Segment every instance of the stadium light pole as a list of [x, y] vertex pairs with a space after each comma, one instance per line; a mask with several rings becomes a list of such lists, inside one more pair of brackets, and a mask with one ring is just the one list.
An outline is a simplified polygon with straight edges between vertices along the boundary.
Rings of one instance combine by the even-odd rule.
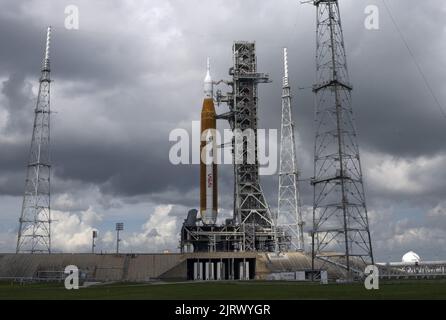
[[95, 252], [95, 246], [96, 248], [95, 240], [97, 237], [97, 232], [98, 231], [94, 230], [92, 232], [92, 251], [93, 255]]
[[119, 254], [119, 243], [121, 240], [119, 237], [119, 233], [124, 230], [124, 223], [120, 222], [121, 223], [116, 223], [117, 240], [116, 249], [116, 254]]

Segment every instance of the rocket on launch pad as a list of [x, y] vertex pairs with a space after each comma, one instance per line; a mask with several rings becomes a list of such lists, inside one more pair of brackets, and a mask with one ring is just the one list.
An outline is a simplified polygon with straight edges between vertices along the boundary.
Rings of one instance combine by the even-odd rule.
[[207, 63], [207, 71], [204, 83], [204, 96], [203, 105], [201, 113], [201, 129], [200, 158], [200, 213], [203, 224], [211, 225], [215, 224], [217, 219], [217, 202], [218, 198], [217, 189], [217, 166], [215, 158], [216, 152], [215, 129], [216, 131], [216, 114], [213, 99], [213, 83], [210, 74], [210, 68], [209, 57]]

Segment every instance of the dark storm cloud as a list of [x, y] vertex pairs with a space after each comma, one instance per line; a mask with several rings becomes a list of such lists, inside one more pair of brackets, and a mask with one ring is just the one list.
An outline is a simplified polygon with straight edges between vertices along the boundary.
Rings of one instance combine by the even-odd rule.
[[[414, 161], [420, 157], [433, 157], [444, 153], [446, 145], [443, 138], [446, 134], [446, 119], [442, 116], [424, 83], [410, 54], [407, 50], [380, 1], [345, 1], [341, 6], [350, 76], [353, 86], [353, 104], [359, 135], [360, 148], [364, 158], [368, 153], [380, 154], [402, 160]], [[444, 11], [435, 9], [439, 5], [439, 1], [431, 1], [421, 4], [415, 2], [411, 5], [412, 11], [399, 10], [404, 3], [400, 1], [392, 1], [390, 6], [414, 54], [415, 59], [426, 75], [433, 90], [446, 109], [445, 80], [442, 70], [446, 64], [441, 54], [445, 50], [444, 41], [439, 41], [444, 35]], [[314, 78], [314, 21], [309, 21], [309, 25], [297, 30], [296, 39], [283, 42], [289, 46], [291, 77], [290, 81], [293, 87], [296, 128], [303, 142], [298, 155], [302, 178], [309, 178], [312, 174], [312, 165], [311, 161], [314, 136], [313, 119], [314, 113], [312, 92], [308, 89], [300, 90], [296, 88], [311, 86]], [[377, 205], [384, 202], [403, 201], [411, 203], [412, 205], [434, 203], [445, 196], [446, 184], [441, 173], [445, 163], [430, 169], [422, 169], [409, 175], [413, 183], [424, 186], [421, 192], [414, 194], [403, 191], [386, 192], [366, 178], [366, 187], [369, 204]], [[259, 65], [262, 71], [270, 72], [275, 82], [260, 89], [260, 124], [270, 123], [274, 127], [279, 126], [278, 93], [280, 92], [281, 60], [279, 49], [262, 47], [262, 42], [258, 40]], [[370, 4], [377, 4], [380, 10], [381, 28], [377, 31], [370, 31], [363, 28], [364, 16], [363, 9]], [[304, 204], [312, 205], [311, 188], [308, 181], [302, 181], [301, 188]], [[277, 199], [273, 184], [270, 190], [270, 199]], [[265, 178], [267, 182], [275, 179]], [[259, 51], [267, 49], [267, 53]]]
[[[197, 165], [172, 166], [168, 159], [170, 129], [179, 128], [190, 130], [190, 121], [199, 119], [201, 105], [205, 58], [210, 55], [214, 79], [228, 78], [228, 69], [232, 63], [231, 48], [233, 40], [256, 40], [259, 71], [269, 73], [273, 83], [259, 85], [259, 126], [263, 128], [279, 128], [282, 67], [281, 47], [288, 46], [295, 122], [299, 139], [298, 158], [302, 181], [300, 185], [303, 205], [311, 212], [312, 190], [309, 181], [313, 171], [314, 109], [311, 87], [314, 81], [315, 17], [313, 5], [300, 5], [293, 0], [269, 1], [248, 0], [227, 2], [223, 0], [201, 1], [87, 1], [0, 1], [0, 80], [0, 195], [22, 195], [37, 83], [43, 53], [46, 24], [55, 27], [52, 48], [52, 109], [57, 112], [52, 117], [53, 192], [56, 208], [63, 210], [80, 210], [95, 205], [125, 213], [139, 204], [175, 204], [169, 215], [181, 220], [189, 208], [197, 208], [199, 169]], [[369, 211], [374, 240], [381, 255], [414, 247], [433, 252], [440, 249], [438, 238], [446, 226], [443, 200], [446, 196], [446, 153], [444, 141], [446, 123], [425, 86], [415, 64], [396, 31], [381, 1], [365, 0], [340, 0], [350, 77], [353, 85], [353, 106], [357, 122]], [[387, 0], [414, 56], [442, 105], [446, 109], [445, 78], [445, 8], [442, 0]], [[233, 185], [231, 166], [221, 166], [219, 172], [219, 205], [227, 217], [232, 209]], [[79, 5], [80, 13], [80, 31], [69, 31], [64, 28], [64, 7], [69, 4]], [[369, 31], [364, 28], [364, 7], [374, 3], [380, 10], [380, 31]], [[261, 181], [269, 204], [274, 210], [277, 204], [277, 176], [262, 176]], [[157, 225], [150, 233], [155, 236], [161, 233]], [[2, 202], [0, 210], [11, 212]], [[227, 109], [222, 105], [217, 112], [222, 113]], [[429, 249], [434, 241], [436, 248]]]
[[4, 169], [0, 169], [0, 193], [4, 195], [18, 195], [23, 192], [25, 171], [27, 161], [26, 157], [29, 147], [29, 142], [26, 144], [2, 143], [0, 144], [2, 152], [0, 159], [0, 167]]
[[[409, 53], [379, 1], [355, 1], [354, 3], [346, 1], [345, 5], [341, 2], [341, 13], [343, 20], [350, 76], [353, 86], [353, 106], [360, 136], [361, 148], [400, 156], [414, 157], [428, 154], [432, 155], [445, 150], [445, 145], [442, 138], [446, 133], [446, 120], [438, 109], [423, 81]], [[434, 91], [446, 110], [445, 79], [440, 67], [445, 67], [445, 62], [438, 52], [444, 52], [445, 45], [439, 40], [445, 27], [444, 12], [433, 9], [439, 1], [429, 1], [430, 5], [413, 3], [417, 11], [407, 13], [403, 10], [398, 10], [404, 2], [392, 1], [391, 7], [410, 45], [415, 53], [415, 57], [426, 74]], [[297, 40], [290, 43], [291, 82], [293, 87], [297, 129], [303, 138], [305, 150], [310, 152], [313, 139], [313, 97], [310, 90], [297, 90], [298, 86], [311, 86], [314, 78], [314, 29], [314, 20], [307, 29], [296, 35]], [[280, 72], [273, 73], [275, 84], [261, 89], [261, 106], [261, 124], [267, 119], [278, 125], [277, 105], [280, 86]], [[368, 5], [375, 3], [380, 6], [381, 28], [377, 31], [366, 30], [363, 26], [363, 9]], [[262, 62], [259, 56], [259, 62], [266, 70], [281, 70], [279, 55], [271, 50], [266, 55], [277, 59]], [[437, 61], [437, 68], [431, 61]], [[260, 41], [258, 47], [263, 48]]]
[[32, 122], [29, 116], [28, 109], [33, 101], [32, 86], [25, 78], [24, 74], [12, 73], [7, 80], [3, 81], [1, 92], [6, 99], [4, 105], [9, 115], [7, 126], [7, 130], [24, 130], [28, 132]]
[[[0, 15], [0, 31], [0, 42], [9, 44], [0, 51], [0, 75], [7, 79], [3, 84], [4, 108], [10, 111], [24, 113], [14, 119], [32, 118], [32, 105], [27, 89], [27, 82], [37, 79], [42, 54], [45, 25], [51, 22], [55, 27], [52, 54], [54, 105], [56, 110], [53, 154], [55, 175], [62, 181], [75, 181], [73, 189], [92, 184], [98, 186], [104, 194], [125, 198], [146, 195], [157, 201], [166, 202], [173, 195], [179, 195], [172, 201], [195, 207], [198, 172], [197, 166], [172, 166], [168, 161], [168, 132], [175, 127], [188, 127], [190, 120], [198, 120], [201, 101], [201, 84], [205, 57], [211, 54], [213, 73], [216, 78], [227, 78], [227, 70], [231, 62], [231, 46], [234, 39], [256, 40], [259, 71], [270, 73], [273, 83], [260, 86], [259, 122], [263, 128], [278, 128], [280, 123], [281, 63], [281, 46], [289, 46], [291, 78], [294, 96], [295, 118], [302, 145], [298, 156], [303, 179], [312, 176], [313, 128], [313, 94], [308, 88], [314, 82], [314, 9], [311, 5], [299, 6], [293, 1], [282, 1], [280, 5], [256, 1], [236, 2], [239, 12], [256, 7], [250, 16], [234, 15], [225, 2], [216, 1], [194, 11], [185, 2], [156, 4], [166, 6], [167, 18], [160, 20], [153, 30], [132, 28], [138, 20], [130, 21], [124, 4], [101, 2], [80, 1], [81, 27], [79, 31], [68, 31], [63, 28], [63, 8], [68, 2], [59, 2], [48, 16], [40, 17], [32, 11], [32, 2], [7, 1]], [[353, 1], [340, 3], [351, 79], [354, 86], [353, 105], [357, 120], [361, 150], [410, 159], [424, 155], [431, 156], [445, 151], [442, 137], [446, 134], [445, 120], [441, 117], [380, 1]], [[408, 7], [404, 1], [392, 1], [391, 6], [419, 62], [425, 71], [441, 102], [445, 102], [443, 76], [431, 61], [435, 59], [440, 67], [445, 64], [438, 54], [444, 47], [439, 41], [445, 20], [436, 0], [421, 3], [413, 1], [413, 11], [399, 10]], [[0, 145], [8, 154], [1, 157], [1, 176], [10, 178], [0, 180], [4, 194], [20, 194], [23, 178], [11, 189], [13, 177], [21, 176], [31, 133], [26, 124], [9, 120], [5, 135], [10, 134], [13, 127], [23, 131], [20, 142], [12, 146]], [[380, 6], [381, 29], [377, 31], [364, 30], [364, 7], [374, 3]], [[221, 205], [231, 208], [232, 178], [230, 168], [224, 168], [220, 175]], [[277, 178], [262, 177], [268, 200], [275, 207]], [[311, 188], [307, 181], [301, 183], [304, 203], [311, 203]], [[192, 15], [204, 13], [216, 15], [214, 24], [197, 19]], [[158, 28], [165, 30], [175, 27], [164, 37], [157, 38]], [[370, 197], [381, 196], [380, 190], [370, 185]], [[104, 124], [119, 134], [112, 136], [99, 125]], [[229, 19], [231, 23], [227, 29], [222, 29]], [[425, 172], [431, 177], [436, 172]], [[430, 197], [431, 193], [418, 196]]]
[[71, 31], [64, 28], [65, 6], [74, 4], [80, 7], [81, 16], [84, 21], [95, 17], [100, 9], [106, 10], [110, 8], [110, 2], [99, 1], [98, 7], [93, 6], [87, 7], [85, 1], [61, 1], [53, 2], [43, 1], [44, 6], [52, 6], [47, 13], [49, 16], [39, 16], [35, 10], [34, 1], [1, 1], [7, 3], [6, 9], [2, 9], [0, 13], [0, 30], [9, 30], [0, 34], [0, 42], [8, 45], [2, 47], [0, 66], [1, 74], [16, 73], [29, 76], [36, 79], [43, 56], [47, 25], [53, 25], [51, 51], [52, 69], [58, 71], [53, 73], [57, 80], [66, 80], [84, 83], [91, 90], [96, 90], [101, 87], [118, 85], [138, 78], [140, 71], [144, 69], [143, 54], [141, 45], [141, 37], [138, 33], [130, 34], [123, 30], [119, 36], [112, 32], [108, 32], [109, 25], [117, 22], [105, 20], [97, 23], [84, 23], [79, 30]]
[[[4, 129], [5, 136], [9, 136], [18, 129], [22, 134], [16, 144], [2, 143], [1, 169], [3, 178], [0, 183], [4, 193], [18, 195], [21, 191], [22, 179], [14, 184], [15, 176], [23, 176], [24, 166], [30, 137], [32, 110], [35, 98], [30, 91], [29, 82], [25, 80], [26, 74], [31, 78], [37, 79], [42, 53], [45, 25], [52, 21], [58, 21], [59, 28], [55, 27], [51, 51], [53, 75], [55, 82], [52, 87], [57, 97], [60, 83], [69, 82], [64, 92], [67, 98], [75, 98], [83, 95], [92, 96], [100, 92], [108, 92], [119, 86], [118, 93], [125, 93], [126, 88], [132, 87], [146, 69], [145, 60], [153, 64], [147, 74], [155, 73], [161, 64], [149, 59], [143, 59], [147, 50], [141, 47], [142, 40], [137, 32], [131, 34], [124, 31], [118, 36], [113, 32], [107, 32], [107, 25], [114, 21], [104, 21], [104, 28], [95, 29], [86, 25], [78, 31], [69, 32], [61, 27], [64, 5], [59, 2], [53, 16], [47, 21], [40, 21], [29, 13], [29, 2], [8, 3], [1, 15], [0, 28], [11, 32], [0, 32], [0, 42], [9, 43], [0, 53], [0, 74], [9, 78], [2, 83], [2, 92], [5, 97], [3, 107], [8, 113], [7, 125]], [[108, 137], [112, 141], [104, 142], [94, 138], [101, 135], [99, 129], [90, 128], [91, 136], [83, 139], [57, 128], [52, 132], [61, 134], [53, 139], [53, 149], [54, 171], [58, 178], [96, 184], [106, 193], [125, 196], [137, 195], [171, 188], [184, 188], [184, 181], [189, 185], [194, 180], [189, 178], [191, 171], [184, 167], [170, 167], [168, 160], [168, 128], [175, 128], [175, 117], [169, 123], [155, 117], [151, 119], [144, 114], [145, 121], [141, 116], [137, 128], [132, 118], [121, 126], [131, 125], [124, 129], [126, 137], [120, 141], [114, 141]], [[106, 103], [109, 118], [116, 122], [122, 121], [124, 117], [138, 118], [138, 111], [159, 104], [159, 90], [155, 89], [148, 97], [143, 96], [146, 88], [140, 90], [144, 101], [135, 98], [139, 93], [133, 92], [131, 97], [117, 94], [103, 99], [100, 103]], [[97, 118], [96, 107], [93, 103], [86, 105], [76, 105], [75, 108], [83, 109], [91, 108], [91, 118]], [[94, 15], [99, 12], [87, 9], [84, 2], [81, 8], [84, 20], [86, 15]], [[134, 135], [141, 132], [146, 135], [147, 141], [143, 141]], [[52, 101], [57, 111], [65, 107], [58, 104], [57, 98]], [[164, 131], [156, 131], [156, 126], [164, 121]], [[81, 123], [76, 123], [76, 130], [84, 131], [85, 126]], [[66, 119], [67, 113], [62, 111], [61, 116], [66, 123], [71, 119]], [[52, 122], [59, 121], [57, 114]]]

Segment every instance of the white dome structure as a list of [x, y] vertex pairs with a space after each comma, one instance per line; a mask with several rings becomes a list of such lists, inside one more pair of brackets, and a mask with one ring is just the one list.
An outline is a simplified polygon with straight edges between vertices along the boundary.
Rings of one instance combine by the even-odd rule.
[[419, 263], [421, 260], [420, 256], [414, 252], [412, 251], [410, 251], [403, 255], [402, 260], [403, 263]]

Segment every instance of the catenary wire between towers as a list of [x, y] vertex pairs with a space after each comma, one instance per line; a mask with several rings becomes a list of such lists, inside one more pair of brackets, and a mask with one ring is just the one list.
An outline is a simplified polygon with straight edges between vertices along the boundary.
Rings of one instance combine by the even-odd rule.
[[386, 2], [386, 0], [382, 0], [384, 6], [394, 26], [406, 48], [415, 65], [427, 88], [435, 103], [439, 110], [442, 114], [445, 119], [446, 117], [446, 112], [435, 94], [427, 78], [420, 65], [416, 59], [415, 56], [398, 25], [396, 20], [393, 15], [391, 9]]

